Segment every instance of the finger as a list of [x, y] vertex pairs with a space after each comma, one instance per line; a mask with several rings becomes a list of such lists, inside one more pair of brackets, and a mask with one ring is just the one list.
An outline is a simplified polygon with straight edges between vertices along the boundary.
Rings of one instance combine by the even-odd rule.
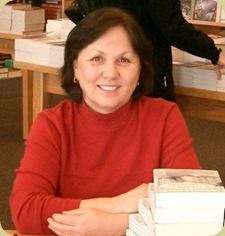
[[61, 214], [68, 215], [82, 215], [87, 211], [84, 209], [75, 209], [73, 210], [67, 211], [63, 211], [63, 213]]
[[81, 230], [80, 226], [76, 226], [66, 225], [58, 222], [51, 218], [50, 218], [47, 220], [49, 224], [48, 226], [52, 231], [58, 235], [63, 236], [67, 236], [65, 235], [71, 236], [71, 235], [75, 236], [80, 236], [84, 235], [82, 229]]
[[220, 67], [216, 65], [215, 67], [214, 67], [217, 79], [221, 79], [222, 74], [221, 76], [221, 74]]

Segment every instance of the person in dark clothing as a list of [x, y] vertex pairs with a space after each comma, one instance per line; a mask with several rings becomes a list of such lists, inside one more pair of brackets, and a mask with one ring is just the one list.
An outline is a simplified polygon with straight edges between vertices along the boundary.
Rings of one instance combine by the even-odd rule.
[[140, 24], [147, 38], [152, 42], [154, 49], [154, 61], [155, 75], [153, 92], [148, 96], [157, 97], [161, 97], [167, 100], [175, 101], [175, 91], [172, 70], [173, 70], [171, 45], [175, 47], [194, 55], [210, 60], [215, 67], [216, 74], [218, 79], [221, 77], [220, 69], [225, 65], [225, 57], [216, 46], [211, 38], [201, 31], [195, 29], [193, 25], [187, 22], [183, 17], [179, 0], [101, 0], [75, 0], [72, 6], [66, 9], [65, 14], [76, 24], [85, 16], [96, 9], [103, 7], [119, 7], [129, 12]]

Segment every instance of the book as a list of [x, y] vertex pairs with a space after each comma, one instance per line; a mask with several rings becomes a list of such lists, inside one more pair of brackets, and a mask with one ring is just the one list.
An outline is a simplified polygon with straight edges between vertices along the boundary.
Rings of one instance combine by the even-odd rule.
[[139, 213], [129, 214], [129, 229], [131, 229], [136, 235], [141, 236], [154, 236], [154, 228], [152, 228], [148, 227]]
[[0, 73], [5, 73], [9, 71], [9, 68], [4, 66], [0, 65]]
[[217, 22], [219, 21], [220, 13], [219, 8], [217, 4], [217, 1], [213, 0], [195, 0], [193, 18], [194, 20], [207, 21]]
[[211, 236], [216, 235], [221, 231], [223, 227], [224, 226], [219, 223], [203, 222], [201, 223], [189, 223], [161, 224], [155, 224], [155, 236], [177, 236], [175, 235], [184, 236]]
[[13, 9], [12, 12], [12, 27], [15, 23], [17, 25], [19, 24], [25, 26], [23, 25], [41, 24], [45, 24], [45, 10], [40, 8], [29, 8], [27, 9]]
[[137, 234], [130, 229], [127, 229], [126, 232], [126, 236], [137, 236]]
[[[219, 175], [218, 171], [214, 170], [190, 169], [165, 169], [154, 169], [153, 174], [155, 190], [155, 203], [156, 207], [181, 206], [192, 207], [204, 207], [225, 208], [225, 190], [223, 184]], [[150, 184], [149, 187], [150, 190]]]
[[138, 212], [141, 216], [147, 226], [151, 228], [154, 228], [154, 222], [155, 224], [154, 220], [151, 207], [150, 206], [150, 197], [148, 198], [142, 198], [138, 199]]
[[184, 19], [188, 20], [192, 20], [193, 18], [193, 1], [191, 0], [180, 0], [181, 7], [183, 18], [184, 16]]
[[192, 207], [186, 206], [186, 204], [183, 206], [168, 206], [163, 208], [159, 207], [156, 207], [155, 202], [155, 198], [154, 183], [150, 184], [149, 194], [149, 198], [143, 199], [143, 201], [139, 201], [139, 204], [142, 204], [142, 208], [145, 207], [145, 211], [138, 212], [143, 215], [142, 212], [149, 212], [152, 216], [152, 221], [156, 223], [201, 223], [206, 222], [215, 223], [219, 223], [223, 226], [224, 216], [224, 208], [222, 207], [213, 208], [205, 207]]

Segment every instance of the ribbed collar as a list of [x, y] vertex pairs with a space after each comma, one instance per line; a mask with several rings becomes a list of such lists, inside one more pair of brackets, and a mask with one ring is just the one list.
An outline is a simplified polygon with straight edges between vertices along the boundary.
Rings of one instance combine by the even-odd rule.
[[134, 110], [134, 103], [136, 103], [129, 100], [125, 105], [114, 112], [113, 113], [105, 114], [98, 113], [92, 110], [84, 101], [78, 105], [78, 110], [84, 121], [90, 124], [90, 123], [94, 126], [106, 126], [114, 128], [119, 126], [124, 125], [129, 121]]

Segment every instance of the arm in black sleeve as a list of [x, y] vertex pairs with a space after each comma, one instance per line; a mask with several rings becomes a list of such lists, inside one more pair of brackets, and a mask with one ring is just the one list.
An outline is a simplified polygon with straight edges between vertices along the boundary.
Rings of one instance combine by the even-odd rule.
[[218, 59], [220, 51], [215, 45], [213, 40], [206, 34], [199, 30], [196, 30], [193, 25], [187, 22], [183, 17], [181, 9], [180, 0], [147, 0], [147, 9], [149, 16], [161, 33], [171, 45], [194, 55], [211, 60], [212, 64], [217, 64]]

